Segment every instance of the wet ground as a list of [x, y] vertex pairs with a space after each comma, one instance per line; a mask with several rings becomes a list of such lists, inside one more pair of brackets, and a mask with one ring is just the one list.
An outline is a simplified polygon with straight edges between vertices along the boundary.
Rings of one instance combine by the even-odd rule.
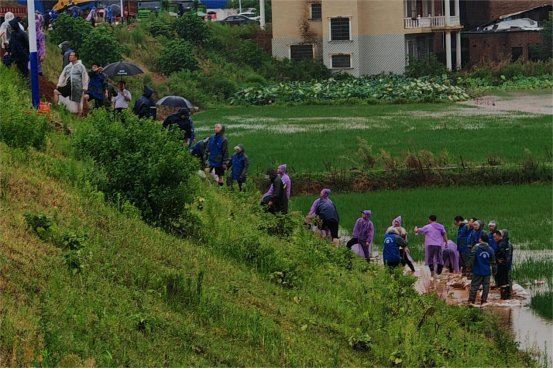
[[[520, 345], [521, 349], [547, 350], [548, 355], [553, 352], [553, 322], [540, 317], [528, 306], [533, 292], [543, 287], [539, 280], [537, 284], [523, 287], [518, 284], [514, 283], [512, 298], [508, 300], [501, 300], [499, 289], [490, 289], [487, 304], [480, 305], [480, 291], [477, 297], [476, 302], [473, 306], [488, 310], [493, 310], [494, 314], [499, 315], [503, 322], [510, 327]], [[414, 276], [418, 277], [415, 287], [419, 293], [435, 293], [452, 305], [468, 305], [468, 295], [471, 281], [459, 274], [450, 273], [445, 269], [443, 274], [435, 279], [431, 277], [429, 269], [420, 263], [416, 263]]]

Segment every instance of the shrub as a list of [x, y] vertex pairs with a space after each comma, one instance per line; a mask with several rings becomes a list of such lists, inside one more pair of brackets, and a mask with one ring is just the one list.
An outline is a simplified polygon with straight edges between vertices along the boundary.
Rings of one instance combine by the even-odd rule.
[[29, 100], [22, 98], [22, 91], [28, 91], [21, 81], [17, 72], [6, 67], [0, 63], [0, 72], [2, 76], [0, 79], [0, 140], [10, 146], [25, 149], [32, 147], [39, 148], [43, 147], [45, 143], [47, 131], [51, 128], [45, 117], [37, 114], [36, 111], [31, 111]]
[[[87, 35], [94, 30], [92, 26], [82, 18], [73, 18], [65, 14], [61, 14], [56, 21], [56, 25], [51, 34], [52, 40], [55, 44], [59, 44], [65, 41], [69, 41], [72, 49], [79, 51], [81, 51], [82, 44]], [[103, 48], [101, 48], [102, 52]]]
[[181, 221], [185, 210], [185, 206], [193, 201], [196, 182], [191, 179], [195, 172], [197, 163], [189, 154], [187, 149], [177, 137], [176, 133], [161, 129], [160, 125], [152, 121], [140, 120], [131, 114], [125, 117], [125, 125], [113, 120], [105, 111], [93, 114], [78, 132], [74, 142], [77, 153], [82, 157], [91, 157], [97, 165], [103, 168], [107, 176], [107, 181], [98, 184], [112, 201], [119, 198], [123, 201], [127, 200], [139, 209], [144, 220], [168, 228]]
[[150, 22], [145, 24], [146, 29], [153, 37], [164, 36], [168, 38], [172, 37], [174, 31], [170, 23], [164, 22], [162, 19], [156, 18]]
[[406, 68], [405, 75], [409, 77], [417, 78], [425, 76], [440, 76], [448, 73], [448, 71], [444, 64], [439, 61], [434, 53], [430, 53], [428, 58], [419, 59], [409, 56], [409, 64]]
[[183, 16], [177, 19], [173, 23], [173, 28], [179, 37], [180, 37], [196, 46], [203, 45], [209, 43], [211, 39], [211, 31], [207, 24], [199, 17], [191, 13], [188, 13]]
[[163, 74], [168, 75], [174, 72], [185, 70], [193, 71], [198, 69], [198, 62], [193, 54], [192, 44], [190, 42], [179, 39], [175, 39], [166, 43], [160, 57], [157, 59], [158, 68]]
[[239, 55], [243, 62], [253, 68], [257, 68], [261, 67], [262, 63], [270, 56], [259, 46], [252, 40], [246, 40], [241, 44], [239, 51]]
[[98, 63], [104, 66], [110, 63], [122, 60], [121, 59], [121, 54], [122, 50], [119, 44], [113, 35], [106, 29], [102, 27], [97, 27], [92, 30], [85, 38], [82, 45], [81, 57], [84, 63], [90, 65], [94, 63]]

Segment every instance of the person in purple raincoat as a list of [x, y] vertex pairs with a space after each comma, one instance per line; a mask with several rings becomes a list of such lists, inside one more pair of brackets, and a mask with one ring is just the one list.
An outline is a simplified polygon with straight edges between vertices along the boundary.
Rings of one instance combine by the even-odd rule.
[[338, 232], [339, 228], [339, 216], [336, 208], [332, 201], [329, 198], [331, 191], [330, 189], [323, 189], [320, 194], [320, 198], [314, 201], [307, 217], [310, 218], [317, 215], [322, 221], [321, 232], [325, 232], [329, 230], [334, 244], [337, 248], [339, 244]]
[[[37, 49], [38, 67], [37, 67], [39, 75], [43, 76], [42, 66], [45, 58], [46, 52], [45, 39], [45, 35], [41, 28], [41, 23], [39, 19], [36, 19], [35, 22], [36, 29]], [[30, 61], [28, 64], [28, 69], [30, 69]]]
[[374, 235], [374, 225], [370, 219], [372, 212], [369, 210], [365, 210], [361, 212], [362, 216], [356, 221], [353, 231], [352, 238], [348, 241], [347, 246], [348, 249], [351, 249], [354, 245], [359, 244], [363, 251], [365, 258], [369, 263], [372, 255], [372, 246]]
[[285, 164], [281, 164], [283, 165], [278, 166], [277, 172], [281, 177], [283, 181], [286, 185], [286, 191], [288, 199], [290, 198], [291, 194], [291, 182], [290, 177], [286, 174], [287, 172], [287, 165]]
[[437, 223], [437, 217], [434, 215], [430, 215], [428, 221], [429, 224], [421, 228], [415, 227], [414, 231], [416, 235], [425, 234], [425, 265], [429, 266], [432, 276], [436, 273], [440, 275], [443, 269], [442, 250], [442, 246], [446, 245], [448, 240], [446, 231], [443, 225]]
[[460, 268], [459, 267], [459, 253], [457, 248], [457, 244], [452, 240], [448, 240], [444, 247], [442, 251], [442, 257], [445, 267], [449, 268], [450, 273], [459, 273]]
[[[403, 266], [408, 265], [412, 273], [416, 271], [413, 264], [414, 262], [410, 254], [408, 247], [400, 245], [400, 254], [402, 258], [401, 262]], [[392, 221], [392, 226], [398, 231], [398, 235], [402, 237], [405, 241], [406, 246], [408, 244], [408, 240], [407, 233], [406, 229], [402, 227], [402, 218], [403, 217], [399, 216]]]

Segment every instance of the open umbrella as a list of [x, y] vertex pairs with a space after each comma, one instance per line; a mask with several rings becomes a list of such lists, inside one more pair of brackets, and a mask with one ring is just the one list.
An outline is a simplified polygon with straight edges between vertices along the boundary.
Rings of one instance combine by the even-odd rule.
[[188, 100], [182, 97], [178, 96], [166, 96], [157, 101], [157, 105], [173, 107], [185, 107], [189, 109], [193, 109], [194, 105]]
[[144, 72], [141, 68], [136, 65], [132, 63], [126, 62], [116, 62], [107, 65], [103, 70], [104, 74], [111, 77], [119, 76], [123, 77], [124, 76], [132, 76], [142, 74], [144, 74]]

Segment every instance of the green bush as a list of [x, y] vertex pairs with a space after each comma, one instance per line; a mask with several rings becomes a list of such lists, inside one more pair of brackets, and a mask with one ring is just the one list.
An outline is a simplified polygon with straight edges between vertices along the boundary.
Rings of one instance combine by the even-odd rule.
[[146, 30], [154, 37], [163, 36], [169, 38], [173, 36], [174, 31], [170, 22], [165, 21], [158, 17], [150, 22], [145, 24]]
[[420, 59], [409, 56], [409, 63], [406, 67], [405, 76], [410, 77], [417, 78], [425, 76], [440, 76], [448, 73], [446, 66], [439, 61], [434, 53], [430, 53], [428, 58], [424, 58]]
[[93, 29], [92, 29], [84, 39], [82, 45], [81, 58], [85, 64], [90, 65], [94, 63], [98, 63], [103, 66], [113, 62], [121, 61], [121, 54], [122, 50], [119, 44], [113, 35], [104, 27], [98, 27]]
[[166, 75], [169, 75], [174, 72], [185, 70], [193, 71], [198, 69], [198, 62], [194, 56], [192, 44], [190, 42], [179, 39], [169, 41], [165, 44], [161, 55], [157, 61], [157, 66], [159, 71]]
[[211, 31], [206, 22], [205, 22], [198, 16], [191, 13], [188, 13], [183, 16], [177, 19], [173, 23], [173, 28], [179, 37], [180, 37], [196, 46], [204, 45], [209, 43], [211, 39]]
[[93, 114], [77, 133], [74, 143], [78, 155], [83, 158], [90, 157], [106, 172], [107, 180], [98, 185], [111, 201], [119, 200], [128, 201], [141, 211], [143, 219], [151, 223], [169, 228], [180, 222], [185, 211], [185, 206], [194, 200], [195, 182], [191, 178], [195, 173], [197, 163], [189, 154], [187, 149], [177, 137], [176, 133], [162, 129], [157, 122], [140, 120], [131, 114], [126, 116], [124, 126], [103, 111]]
[[255, 69], [260, 68], [264, 61], [271, 57], [265, 51], [252, 40], [246, 40], [241, 44], [239, 51], [239, 55], [242, 60], [242, 62], [246, 64]]
[[0, 72], [2, 76], [0, 80], [0, 137], [1, 141], [12, 147], [27, 149], [31, 147], [40, 148], [44, 146], [46, 139], [46, 135], [51, 127], [44, 116], [38, 115], [36, 111], [31, 109], [31, 105], [28, 98], [26, 99], [22, 98], [22, 92], [26, 92], [25, 96], [28, 96], [28, 91], [22, 82], [17, 72], [0, 64]]
[[[91, 25], [82, 18], [73, 18], [65, 14], [61, 14], [56, 21], [54, 30], [50, 34], [52, 40], [55, 44], [59, 44], [65, 41], [69, 41], [71, 48], [80, 52], [84, 40], [88, 34], [92, 32], [93, 28]], [[101, 50], [104, 51], [103, 47]]]

